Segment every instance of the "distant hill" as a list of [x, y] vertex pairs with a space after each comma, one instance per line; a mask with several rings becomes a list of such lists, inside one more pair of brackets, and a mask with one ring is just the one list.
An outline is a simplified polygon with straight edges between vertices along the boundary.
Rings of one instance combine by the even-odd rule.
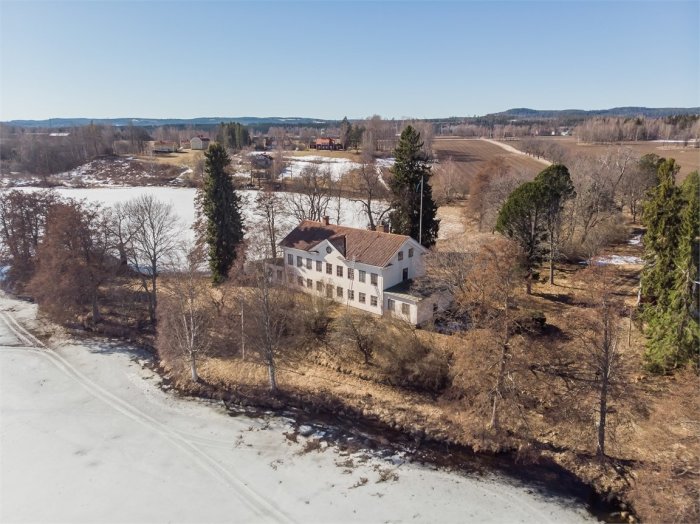
[[[303, 117], [201, 117], [189, 119], [127, 118], [93, 119], [89, 118], [57, 118], [41, 120], [13, 120], [1, 123], [20, 127], [33, 128], [65, 128], [88, 125], [92, 123], [119, 126], [133, 125], [143, 127], [176, 126], [210, 127], [223, 123], [236, 122], [248, 126], [309, 126], [318, 127], [338, 124], [341, 120], [331, 120]], [[700, 115], [700, 107], [686, 108], [619, 107], [610, 109], [592, 110], [569, 109], [563, 110], [539, 110], [527, 108], [515, 108], [505, 111], [466, 119], [486, 123], [504, 123], [511, 120], [557, 120], [575, 123], [588, 118], [600, 116], [619, 117], [636, 117], [640, 116], [658, 118], [676, 115]], [[444, 121], [444, 119], [428, 119], [432, 121]], [[449, 120], [462, 120], [454, 117]]]
[[659, 118], [677, 115], [700, 115], [700, 107], [688, 108], [658, 108], [636, 107], [618, 107], [616, 108], [597, 110], [581, 110], [577, 109], [555, 110], [538, 110], [526, 108], [516, 108], [501, 112], [486, 115], [486, 117], [502, 118], [504, 117], [528, 119], [566, 119], [571, 118], [582, 119], [601, 116], [618, 117], [642, 117]]
[[93, 119], [89, 118], [57, 118], [41, 120], [13, 120], [2, 123], [19, 127], [36, 128], [62, 128], [91, 125], [91, 123], [118, 126], [126, 126], [131, 125], [143, 127], [174, 126], [210, 126], [222, 123], [237, 122], [246, 126], [259, 125], [296, 125], [313, 126], [334, 124], [339, 121], [302, 117], [201, 117], [189, 119], [128, 118]]

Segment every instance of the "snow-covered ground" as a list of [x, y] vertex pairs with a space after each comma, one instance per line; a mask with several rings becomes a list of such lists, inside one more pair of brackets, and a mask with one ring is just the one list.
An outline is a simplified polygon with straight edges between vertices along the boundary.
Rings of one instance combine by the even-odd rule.
[[157, 388], [158, 377], [140, 364], [148, 357], [122, 345], [102, 340], [79, 341], [55, 336], [47, 349], [22, 326], [35, 327], [36, 307], [0, 294], [0, 521], [8, 522], [424, 522], [595, 522], [579, 503], [539, 495], [532, 489], [493, 475], [475, 476], [443, 471], [407, 462], [401, 454], [385, 458], [371, 452], [345, 452], [329, 442], [308, 446], [321, 435], [298, 436], [296, 443], [284, 435], [295, 430], [293, 420], [276, 417], [257, 419], [240, 416], [231, 418], [216, 404], [178, 398]]
[[318, 167], [322, 173], [329, 173], [332, 180], [336, 181], [352, 171], [361, 167], [361, 165], [346, 158], [327, 157], [319, 156], [306, 155], [302, 156], [286, 157], [285, 159], [288, 163], [287, 167], [281, 174], [281, 178], [299, 176], [303, 170], [312, 167]]
[[[90, 202], [96, 202], [109, 206], [121, 202], [125, 202], [141, 195], [151, 195], [163, 201], [171, 203], [175, 211], [182, 221], [188, 235], [192, 235], [190, 228], [194, 221], [195, 217], [194, 199], [196, 190], [192, 188], [185, 188], [145, 186], [140, 187], [82, 188], [54, 188], [56, 192], [62, 196], [75, 199], [84, 199]], [[340, 223], [352, 227], [366, 227], [367, 223], [361, 204], [341, 197], [340, 202]], [[252, 190], [238, 191], [242, 198], [242, 206], [246, 223], [250, 225], [260, 220], [255, 214], [255, 198], [259, 192]], [[298, 224], [292, 215], [287, 214], [281, 217], [280, 226], [281, 232], [285, 235]], [[336, 223], [338, 204], [337, 199], [332, 199], [328, 208], [328, 212], [333, 222]], [[292, 193], [278, 193], [281, 199], [291, 198]], [[31, 191], [39, 190], [36, 188], [17, 188], [22, 190]]]

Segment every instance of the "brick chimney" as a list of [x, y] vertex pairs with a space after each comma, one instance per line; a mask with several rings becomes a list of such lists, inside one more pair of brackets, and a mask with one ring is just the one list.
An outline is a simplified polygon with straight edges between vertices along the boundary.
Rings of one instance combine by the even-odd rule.
[[330, 219], [328, 215], [325, 215], [323, 218], [323, 224], [325, 225], [329, 225], [330, 221]]

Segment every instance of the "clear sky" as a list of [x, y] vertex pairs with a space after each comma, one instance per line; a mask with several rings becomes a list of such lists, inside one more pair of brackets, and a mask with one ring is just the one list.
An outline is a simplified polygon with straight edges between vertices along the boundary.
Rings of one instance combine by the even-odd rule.
[[0, 120], [69, 117], [109, 118], [114, 117], [188, 118], [204, 116], [304, 116], [322, 118], [363, 118], [377, 113], [387, 118], [469, 116], [521, 107], [540, 109], [598, 109], [619, 106], [679, 107], [700, 106], [700, 1], [480, 1], [258, 2], [53, 1], [49, 2], [0, 0]]

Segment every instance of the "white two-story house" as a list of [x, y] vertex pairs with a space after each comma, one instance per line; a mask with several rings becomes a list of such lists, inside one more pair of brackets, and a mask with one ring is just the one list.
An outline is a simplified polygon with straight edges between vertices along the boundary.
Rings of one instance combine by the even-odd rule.
[[310, 293], [315, 293], [359, 309], [379, 315], [388, 314], [397, 316], [415, 324], [421, 324], [431, 319], [434, 312], [445, 308], [448, 302], [441, 293], [426, 290], [425, 286], [414, 285], [425, 273], [424, 257], [428, 250], [408, 236], [330, 224], [326, 217], [323, 222], [304, 220], [279, 243], [283, 253], [283, 265], [276, 268], [276, 279]]

